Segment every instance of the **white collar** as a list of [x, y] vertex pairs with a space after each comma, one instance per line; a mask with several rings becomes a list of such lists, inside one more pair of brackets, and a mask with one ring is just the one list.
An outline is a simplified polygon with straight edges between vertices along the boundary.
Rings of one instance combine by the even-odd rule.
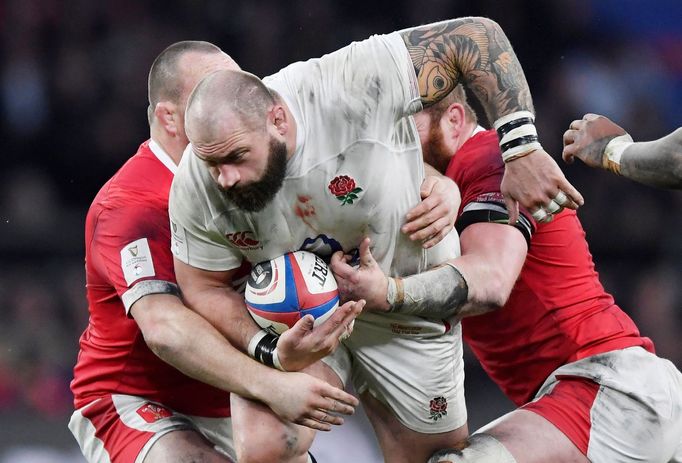
[[158, 158], [160, 162], [170, 170], [174, 176], [177, 170], [177, 166], [172, 159], [159, 144], [150, 138], [149, 147], [153, 154]]
[[486, 129], [479, 125], [477, 125], [477, 126], [471, 134], [469, 138], [470, 138], [477, 134], [486, 130]]

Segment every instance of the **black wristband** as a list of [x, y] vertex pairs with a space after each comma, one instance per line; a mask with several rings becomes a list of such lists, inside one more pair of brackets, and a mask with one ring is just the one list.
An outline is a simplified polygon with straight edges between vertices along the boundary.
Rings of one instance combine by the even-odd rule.
[[523, 118], [516, 119], [505, 124], [501, 126], [497, 129], [498, 137], [499, 135], [500, 140], [508, 133], [512, 130], [523, 125], [529, 124], [534, 125], [534, 120], [529, 117], [521, 117]]
[[529, 135], [527, 136], [519, 137], [508, 142], [500, 146], [501, 150], [503, 153], [508, 150], [512, 148], [517, 146], [522, 145], [538, 142], [538, 135]]
[[255, 348], [254, 357], [256, 360], [265, 365], [272, 367], [274, 367], [273, 353], [277, 345], [278, 338], [279, 337], [271, 333], [266, 333], [262, 338], [257, 344]]

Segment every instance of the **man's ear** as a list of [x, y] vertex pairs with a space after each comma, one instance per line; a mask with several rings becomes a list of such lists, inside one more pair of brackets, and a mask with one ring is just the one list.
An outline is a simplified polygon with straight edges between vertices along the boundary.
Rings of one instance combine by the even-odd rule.
[[461, 131], [463, 126], [466, 124], [466, 113], [463, 105], [456, 103], [452, 103], [446, 110], [444, 115], [445, 121], [448, 124], [457, 132]]
[[274, 125], [275, 129], [279, 132], [280, 135], [285, 135], [289, 128], [289, 122], [286, 111], [285, 111], [283, 105], [275, 104], [268, 113], [268, 119], [270, 123]]
[[174, 136], [178, 134], [180, 121], [179, 118], [178, 108], [176, 104], [168, 101], [164, 101], [157, 103], [154, 109], [154, 115], [158, 123], [165, 131]]

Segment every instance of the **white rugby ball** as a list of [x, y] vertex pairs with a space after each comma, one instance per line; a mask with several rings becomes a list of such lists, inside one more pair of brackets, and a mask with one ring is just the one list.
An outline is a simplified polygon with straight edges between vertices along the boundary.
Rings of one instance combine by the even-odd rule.
[[253, 267], [246, 284], [245, 299], [247, 308], [258, 325], [279, 335], [290, 328], [301, 318], [308, 314], [314, 315], [316, 325], [327, 319], [339, 307], [339, 295], [337, 285], [331, 270], [321, 257], [307, 251], [295, 251], [283, 255], [269, 261], [259, 263]]

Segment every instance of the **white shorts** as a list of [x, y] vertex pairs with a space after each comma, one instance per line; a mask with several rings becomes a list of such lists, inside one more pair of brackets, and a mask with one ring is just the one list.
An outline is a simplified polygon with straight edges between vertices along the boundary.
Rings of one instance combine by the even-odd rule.
[[353, 334], [343, 342], [352, 360], [338, 360], [345, 354], [340, 347], [331, 358], [325, 359], [343, 380], [347, 376], [348, 367], [339, 373], [339, 365], [349, 364], [353, 386], [358, 393], [368, 392], [388, 407], [403, 425], [414, 431], [427, 434], [447, 432], [466, 424], [467, 415], [464, 397], [464, 378], [461, 324], [451, 325], [445, 321], [395, 314], [377, 314], [369, 312], [356, 319]]
[[151, 447], [157, 440], [168, 432], [184, 429], [191, 429], [197, 431], [214, 444], [216, 450], [231, 457], [236, 462], [236, 457], [233, 443], [231, 418], [214, 418], [193, 416], [182, 414], [162, 405], [136, 396], [112, 394], [104, 396], [77, 410], [73, 413], [68, 427], [76, 439], [88, 463], [141, 463]]
[[559, 429], [594, 463], [672, 462], [682, 463], [682, 375], [669, 360], [660, 358], [640, 347], [632, 347], [596, 355], [562, 366], [552, 373], [541, 388], [533, 402], [523, 407], [544, 417]]

